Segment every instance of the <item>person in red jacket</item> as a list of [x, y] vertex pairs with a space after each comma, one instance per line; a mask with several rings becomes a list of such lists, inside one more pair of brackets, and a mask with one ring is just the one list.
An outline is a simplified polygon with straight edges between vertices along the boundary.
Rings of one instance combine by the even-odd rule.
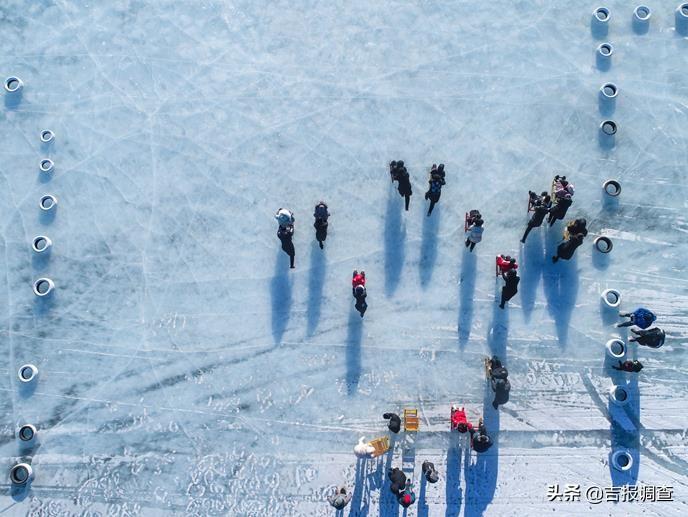
[[459, 409], [452, 405], [451, 414], [451, 428], [457, 430], [461, 433], [465, 433], [467, 432], [474, 433], [473, 426], [468, 420], [466, 416], [465, 409], [462, 407]]
[[367, 308], [367, 304], [366, 299], [367, 295], [367, 291], [365, 287], [366, 280], [365, 271], [358, 272], [357, 270], [353, 270], [352, 287], [352, 293], [356, 301], [355, 307], [362, 319]]
[[496, 260], [497, 266], [499, 269], [499, 276], [509, 271], [518, 269], [518, 264], [516, 263], [516, 259], [511, 257], [507, 255], [499, 255]]

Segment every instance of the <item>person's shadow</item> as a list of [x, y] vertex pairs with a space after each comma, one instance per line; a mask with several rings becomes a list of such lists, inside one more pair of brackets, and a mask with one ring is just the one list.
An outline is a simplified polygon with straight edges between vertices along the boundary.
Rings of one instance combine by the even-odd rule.
[[529, 235], [523, 248], [523, 257], [520, 270], [521, 275], [520, 288], [522, 308], [526, 322], [530, 322], [530, 317], [535, 304], [537, 290], [543, 271], [544, 263], [545, 259], [543, 249], [542, 233], [539, 228], [535, 228]]
[[427, 481], [425, 475], [421, 475], [419, 494], [417, 506], [417, 517], [428, 517], [429, 508], [426, 501], [426, 497]]
[[436, 205], [431, 216], [427, 216], [423, 211], [423, 231], [419, 264], [420, 282], [424, 289], [430, 281], [435, 266], [437, 255], [437, 234], [441, 212], [440, 205]]
[[492, 356], [497, 356], [505, 365], [506, 361], [506, 350], [509, 322], [509, 313], [508, 308], [500, 309], [498, 302], [501, 298], [501, 289], [504, 282], [498, 278], [495, 296], [498, 298], [493, 305], [493, 311], [491, 323], [488, 330], [487, 341], [488, 347]]
[[309, 290], [309, 295], [307, 321], [307, 335], [312, 336], [318, 324], [320, 318], [323, 302], [322, 295], [325, 275], [326, 273], [326, 262], [325, 251], [320, 249], [318, 243], [314, 241], [312, 244], [310, 259]]
[[469, 339], [471, 330], [474, 308], [474, 296], [476, 279], [477, 259], [476, 255], [464, 248], [459, 280], [460, 288], [458, 326], [459, 343], [462, 348], [466, 345]]
[[363, 458], [357, 459], [354, 491], [352, 495], [351, 506], [349, 514], [350, 517], [363, 517], [367, 515], [369, 510], [369, 491], [366, 478], [367, 464], [367, 459]]
[[275, 271], [270, 285], [271, 297], [271, 324], [273, 337], [275, 344], [280, 344], [289, 321], [292, 302], [292, 281], [289, 275], [289, 257], [279, 248], [275, 262]]
[[545, 295], [547, 300], [549, 312], [553, 317], [559, 342], [563, 347], [567, 344], [570, 321], [577, 297], [579, 285], [579, 275], [577, 269], [577, 253], [569, 260], [560, 259], [557, 263], [552, 263], [551, 256], [556, 255], [556, 246], [548, 247], [548, 252], [545, 258], [545, 266], [543, 275]]
[[361, 373], [361, 345], [363, 320], [355, 309], [351, 307], [348, 321], [346, 347], [346, 379], [347, 393], [350, 397], [357, 392], [358, 384]]
[[396, 437], [393, 434], [390, 438], [390, 447], [389, 452], [386, 453], [386, 459], [384, 463], [379, 463], [379, 466], [384, 465], [382, 473], [382, 482], [380, 487], [379, 510], [379, 517], [397, 517], [399, 510], [399, 504], [396, 498], [390, 489], [391, 483], [388, 473], [392, 466]]
[[483, 416], [486, 429], [494, 444], [485, 452], [476, 454], [475, 462], [466, 461], [465, 469], [466, 487], [466, 507], [464, 513], [465, 517], [481, 516], [494, 497], [497, 482], [499, 462], [499, 438], [500, 418], [499, 411], [491, 407], [494, 395], [490, 383], [486, 381], [485, 386], [483, 404]]
[[386, 212], [384, 232], [385, 283], [385, 292], [386, 296], [390, 296], [394, 294], [399, 283], [404, 262], [405, 254], [405, 246], [406, 230], [401, 216], [402, 204], [397, 197], [397, 193], [393, 186], [389, 189]]
[[464, 497], [462, 489], [460, 485], [460, 474], [462, 461], [461, 450], [456, 440], [456, 433], [449, 433], [450, 442], [447, 449], [446, 470], [445, 499], [446, 508], [445, 513], [445, 517], [450, 517], [459, 516]]

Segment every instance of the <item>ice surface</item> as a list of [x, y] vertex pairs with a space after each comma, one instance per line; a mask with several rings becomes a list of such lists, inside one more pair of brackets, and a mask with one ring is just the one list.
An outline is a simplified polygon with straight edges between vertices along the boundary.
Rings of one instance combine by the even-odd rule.
[[[20, 103], [6, 97], [0, 111], [0, 341], [1, 345], [0, 452], [6, 473], [19, 457], [31, 462], [36, 477], [29, 491], [14, 491], [3, 473], [0, 511], [8, 515], [332, 515], [324, 497], [344, 481], [355, 493], [344, 515], [402, 515], [385, 482], [385, 468], [413, 463], [418, 501], [405, 515], [480, 515], [607, 514], [686, 515], [688, 398], [686, 235], [688, 147], [688, 41], [674, 32], [675, 1], [654, 1], [648, 33], [633, 31], [631, 2], [610, 0], [611, 24], [606, 39], [593, 36], [589, 19], [598, 2], [373, 2], [31, 1], [5, 0], [0, 7], [0, 71], [25, 81]], [[670, 339], [661, 350], [634, 349], [646, 368], [628, 387], [632, 400], [622, 409], [607, 404], [611, 380], [626, 381], [605, 369], [604, 344], [614, 334], [600, 310], [599, 293], [610, 286], [622, 291], [624, 310], [642, 304], [655, 310]], [[569, 215], [587, 217], [591, 234], [572, 262], [549, 263], [563, 227], [534, 231], [523, 248], [518, 242], [526, 222], [526, 190], [547, 190], [554, 171], [568, 175], [578, 189]], [[629, 482], [674, 486], [674, 503], [548, 503], [547, 483], [609, 486]], [[358, 464], [351, 450], [359, 438], [385, 435], [383, 411], [419, 407], [422, 428], [412, 445], [398, 437], [393, 456]], [[496, 444], [485, 456], [469, 458], [448, 431], [449, 404], [464, 403], [472, 420], [483, 413]], [[503, 312], [495, 304], [494, 255], [516, 253], [522, 263], [520, 293]], [[511, 402], [496, 414], [483, 378], [482, 357], [494, 351], [505, 358], [512, 377]], [[600, 147], [598, 88], [608, 80], [620, 87], [612, 117], [620, 125], [614, 148]], [[296, 212], [296, 270], [290, 272], [275, 233], [273, 213], [285, 206]], [[426, 171], [433, 162], [446, 164], [447, 184], [432, 218], [425, 218]], [[387, 163], [404, 158], [415, 188], [409, 213], [390, 184]], [[485, 240], [468, 256], [462, 244], [464, 211], [479, 207], [486, 220]], [[354, 267], [367, 271], [369, 308], [363, 322], [354, 311], [349, 282]], [[330, 232], [323, 252], [315, 244], [311, 213], [320, 198], [331, 206]], [[621, 477], [609, 469], [610, 452], [628, 446], [636, 460], [630, 476]], [[40, 445], [31, 453], [20, 452], [16, 432], [24, 422], [36, 424]], [[30, 285], [39, 276], [50, 276], [57, 287], [51, 302], [37, 304]], [[40, 369], [33, 393], [21, 392], [16, 370], [29, 361]], [[603, 205], [601, 183], [618, 177], [623, 189], [617, 206]], [[36, 235], [48, 235], [54, 243], [49, 260], [33, 258], [30, 245]], [[594, 50], [605, 39], [616, 48], [608, 71], [598, 68]], [[592, 252], [592, 237], [609, 234], [615, 245], [606, 262]], [[420, 483], [420, 464], [432, 459], [442, 476], [435, 486]], [[37, 200], [47, 192], [60, 200], [53, 218], [41, 216]], [[47, 149], [39, 142], [42, 129], [53, 129], [57, 138]], [[56, 162], [51, 177], [38, 171], [44, 156]]]

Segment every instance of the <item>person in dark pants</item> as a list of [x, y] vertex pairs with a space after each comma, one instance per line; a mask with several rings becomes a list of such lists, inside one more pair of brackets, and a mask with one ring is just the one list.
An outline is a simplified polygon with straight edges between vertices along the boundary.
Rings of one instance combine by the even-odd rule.
[[432, 462], [425, 460], [422, 465], [422, 472], [426, 479], [430, 483], [435, 483], [438, 481], [439, 477], [434, 465]]
[[579, 218], [574, 220], [567, 223], [564, 234], [564, 239], [569, 239], [571, 235], [582, 234], [584, 238], [588, 233], [587, 226], [587, 222], [585, 218]]
[[316, 231], [316, 240], [318, 241], [320, 249], [324, 249], [324, 242], [327, 238], [328, 222], [329, 214], [327, 205], [322, 200], [315, 207], [313, 216], [314, 215], [315, 220], [314, 227]]
[[616, 370], [634, 373], [638, 373], [642, 370], [643, 366], [638, 360], [632, 360], [623, 361], [619, 360], [619, 367], [612, 365], [612, 368]]
[[398, 183], [398, 191], [401, 196], [405, 198], [405, 210], [408, 211], [409, 207], [410, 198], [412, 194], [412, 187], [410, 181], [410, 177], [405, 167], [400, 168], [398, 167], [397, 179]]
[[442, 187], [445, 183], [445, 177], [444, 164], [437, 165], [433, 164], [430, 174], [428, 191], [425, 194], [425, 199], [430, 201], [430, 205], [426, 216], [430, 216], [434, 208], [435, 204], [439, 201]]
[[360, 313], [362, 319], [367, 308], [367, 301], [366, 303], [367, 291], [365, 286], [366, 280], [365, 271], [358, 272], [357, 270], [353, 270], [352, 287], [352, 293], [356, 301], [355, 306], [356, 310]]
[[401, 426], [401, 419], [398, 414], [392, 413], [387, 413], [383, 414], [383, 419], [389, 420], [388, 425], [388, 429], [392, 432], [396, 434], [400, 432]]
[[352, 498], [352, 494], [347, 492], [346, 486], [340, 486], [335, 493], [335, 494], [328, 496], [328, 501], [335, 509], [340, 510], [345, 508]]
[[572, 203], [572, 198], [570, 194], [566, 194], [563, 198], [559, 199], [555, 205], [550, 209], [549, 213], [548, 222], [551, 227], [557, 220], [564, 219], [568, 210]]
[[505, 303], [507, 302], [517, 294], [520, 277], [519, 278], [515, 270], [511, 269], [505, 273], [502, 273], [502, 277], [506, 284], [502, 287], [500, 308], [503, 309], [505, 308]]
[[629, 341], [636, 342], [642, 346], [646, 346], [650, 348], [659, 348], [664, 344], [665, 338], [665, 333], [662, 329], [655, 327], [647, 330], [639, 329], [640, 330], [630, 329], [634, 336], [629, 339]]
[[555, 263], [560, 259], [568, 260], [572, 258], [574, 254], [576, 249], [583, 243], [584, 236], [581, 232], [571, 237], [567, 240], [561, 243], [557, 248], [557, 255], [552, 257], [552, 262]]
[[509, 401], [510, 385], [508, 378], [508, 372], [506, 368], [502, 366], [501, 362], [495, 355], [489, 362], [489, 373], [492, 390], [495, 392], [495, 398], [492, 404], [494, 409], [498, 409], [498, 405], [503, 405]]
[[390, 172], [391, 180], [392, 182], [397, 181], [398, 181], [398, 175], [400, 170], [406, 170], [404, 164], [405, 163], [401, 160], [399, 161], [392, 161], [390, 164]]
[[637, 309], [632, 313], [619, 313], [619, 316], [631, 318], [627, 322], [615, 324], [618, 327], [627, 327], [635, 325], [642, 329], [648, 329], [656, 319], [655, 313], [642, 307]]
[[[544, 192], [542, 198], [538, 198], [533, 203], [533, 214], [530, 219], [524, 234], [521, 240], [522, 244], [526, 242], [527, 237], [533, 228], [540, 227], [543, 222], [545, 217], [549, 212], [551, 205], [550, 196], [545, 193]], [[530, 195], [534, 194], [533, 192], [529, 192]]]
[[402, 507], [407, 508], [413, 504], [416, 499], [415, 495], [412, 490], [412, 484], [410, 480], [407, 480], [406, 485], [403, 491], [399, 495], [397, 500]]
[[471, 443], [473, 448], [477, 453], [481, 453], [486, 451], [491, 447], [493, 443], [491, 439], [488, 435], [482, 418], [480, 418], [478, 426], [478, 432], [471, 433]]
[[393, 468], [388, 471], [388, 476], [391, 482], [390, 489], [393, 494], [398, 498], [403, 491], [405, 490], [406, 486], [407, 480], [406, 476], [401, 469], [397, 468]]
[[278, 230], [277, 235], [281, 242], [281, 246], [283, 251], [289, 256], [290, 260], [290, 268], [294, 269], [295, 250], [292, 239], [294, 232], [294, 226], [290, 224], [285, 226], [279, 226]]
[[467, 237], [465, 243], [465, 247], [469, 248], [469, 252], [472, 252], [478, 242], [479, 243], [482, 239], [484, 229], [483, 226], [484, 222], [479, 213], [476, 219], [472, 219], [469, 223], [470, 225], [467, 230]]

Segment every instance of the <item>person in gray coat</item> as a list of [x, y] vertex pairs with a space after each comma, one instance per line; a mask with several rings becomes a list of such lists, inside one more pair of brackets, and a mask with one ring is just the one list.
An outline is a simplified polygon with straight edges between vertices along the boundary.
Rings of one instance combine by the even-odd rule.
[[328, 497], [328, 501], [332, 506], [338, 510], [344, 509], [348, 504], [352, 498], [352, 494], [347, 492], [346, 486], [340, 486], [334, 494]]

